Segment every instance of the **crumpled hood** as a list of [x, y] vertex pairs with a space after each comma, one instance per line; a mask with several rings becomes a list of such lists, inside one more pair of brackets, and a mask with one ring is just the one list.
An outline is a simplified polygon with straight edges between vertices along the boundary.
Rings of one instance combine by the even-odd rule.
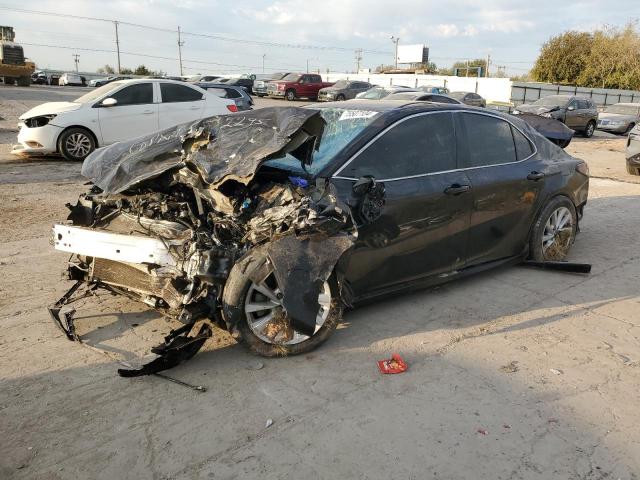
[[557, 107], [552, 107], [533, 105], [524, 104], [515, 108], [519, 111], [530, 113], [533, 113], [539, 115], [545, 113], [547, 113]]
[[82, 103], [66, 102], [48, 102], [35, 107], [31, 109], [18, 118], [22, 120], [43, 115], [58, 114], [66, 112], [78, 110], [82, 107]]
[[157, 133], [98, 149], [86, 158], [82, 167], [82, 174], [107, 193], [119, 193], [141, 182], [159, 175], [171, 169], [187, 165], [198, 172], [203, 182], [215, 190], [228, 180], [248, 185], [263, 161], [290, 153], [305, 163], [310, 163], [312, 151], [319, 145], [316, 140], [321, 137], [325, 123], [318, 110], [295, 107], [270, 107], [247, 112], [216, 116], [166, 129]]

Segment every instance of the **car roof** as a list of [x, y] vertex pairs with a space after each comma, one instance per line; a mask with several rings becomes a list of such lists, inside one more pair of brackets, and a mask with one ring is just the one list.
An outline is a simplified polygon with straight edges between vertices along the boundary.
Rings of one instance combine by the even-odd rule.
[[202, 88], [216, 88], [231, 89], [242, 92], [247, 92], [244, 88], [240, 86], [214, 82], [195, 82], [191, 84], [198, 86]]
[[177, 80], [167, 79], [161, 78], [163, 79], [155, 78], [134, 78], [132, 79], [127, 79], [119, 80], [117, 83], [122, 84], [149, 83], [149, 82], [164, 83], [172, 83], [182, 85], [194, 85], [187, 82]]
[[446, 110], [476, 110], [486, 112], [486, 109], [460, 104], [439, 103], [423, 101], [401, 100], [385, 100], [353, 99], [349, 100], [336, 102], [327, 102], [310, 105], [308, 108], [339, 108], [347, 110], [366, 110], [380, 112], [390, 112], [395, 110], [399, 112], [409, 111], [411, 113], [415, 113], [423, 111]]

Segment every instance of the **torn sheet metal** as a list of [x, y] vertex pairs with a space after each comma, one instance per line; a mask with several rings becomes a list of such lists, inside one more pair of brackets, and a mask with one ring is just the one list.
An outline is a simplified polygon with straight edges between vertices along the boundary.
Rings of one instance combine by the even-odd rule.
[[216, 116], [189, 124], [184, 124], [126, 142], [122, 142], [96, 150], [83, 163], [82, 174], [106, 193], [120, 193], [144, 181], [157, 176], [175, 167], [190, 165], [201, 175], [203, 182], [216, 188], [229, 179], [246, 185], [253, 177], [259, 165], [271, 157], [292, 153], [304, 163], [308, 163], [324, 128], [324, 121], [317, 110], [294, 107], [281, 108], [271, 107], [238, 114]]
[[347, 250], [353, 247], [355, 239], [347, 234], [325, 237], [321, 235], [317, 238], [309, 237], [305, 239], [290, 235], [285, 236], [267, 245], [267, 252], [274, 269], [274, 273], [283, 294], [283, 305], [292, 327], [303, 334], [310, 336], [314, 334], [316, 323], [316, 317], [320, 308], [318, 299], [325, 283], [333, 271], [336, 264]]

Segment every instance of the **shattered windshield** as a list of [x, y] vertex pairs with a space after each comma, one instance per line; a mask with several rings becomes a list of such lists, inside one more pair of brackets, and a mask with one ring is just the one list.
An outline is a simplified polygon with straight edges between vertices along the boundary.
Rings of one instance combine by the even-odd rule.
[[[330, 160], [344, 148], [374, 120], [380, 113], [375, 111], [338, 108], [323, 108], [319, 110], [326, 123], [318, 151], [314, 153], [312, 164], [305, 169], [308, 173], [315, 175], [328, 164]], [[284, 157], [270, 160], [264, 164], [274, 168], [302, 173], [300, 160], [287, 153]]]
[[95, 89], [88, 93], [78, 98], [73, 101], [75, 103], [88, 103], [93, 101], [101, 97], [109, 92], [114, 90], [120, 87], [124, 82], [120, 81], [116, 81]]
[[550, 96], [540, 99], [533, 103], [533, 105], [539, 106], [552, 107], [564, 105], [567, 103], [570, 97], [565, 96], [561, 96], [553, 95], [555, 96]]
[[628, 115], [638, 115], [640, 112], [640, 106], [622, 105], [612, 105], [604, 108], [604, 113], [612, 113]]

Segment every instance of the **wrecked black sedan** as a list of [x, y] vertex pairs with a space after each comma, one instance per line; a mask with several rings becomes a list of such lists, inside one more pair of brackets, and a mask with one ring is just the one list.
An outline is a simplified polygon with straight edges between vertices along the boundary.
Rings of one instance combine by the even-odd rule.
[[54, 226], [55, 249], [73, 254], [67, 270], [74, 286], [49, 312], [70, 339], [78, 339], [68, 303], [99, 288], [140, 300], [167, 316], [180, 320], [185, 326], [170, 333], [154, 351], [159, 358], [137, 370], [120, 370], [126, 376], [152, 373], [172, 366], [194, 354], [212, 333], [208, 321], [228, 330], [255, 353], [268, 356], [304, 353], [324, 342], [340, 321], [344, 308], [371, 298], [415, 287], [433, 285], [508, 262], [564, 260], [575, 237], [588, 195], [588, 171], [585, 163], [566, 154], [518, 118], [462, 105], [380, 102], [337, 102], [309, 108], [279, 107], [211, 118], [97, 150], [85, 162], [81, 172], [94, 184], [70, 209], [69, 221]]

